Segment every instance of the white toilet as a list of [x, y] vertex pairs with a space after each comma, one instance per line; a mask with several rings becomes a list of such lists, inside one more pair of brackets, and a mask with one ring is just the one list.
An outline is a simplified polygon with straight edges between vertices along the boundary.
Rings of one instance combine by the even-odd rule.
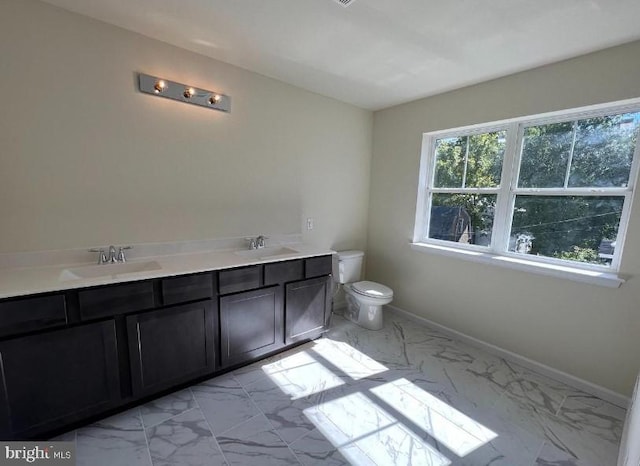
[[383, 327], [383, 319], [382, 306], [391, 302], [393, 298], [393, 290], [386, 286], [370, 281], [360, 281], [364, 252], [355, 250], [338, 252], [338, 272], [339, 282], [343, 287], [347, 304], [347, 308], [344, 314], [346, 318], [367, 329], [378, 330]]

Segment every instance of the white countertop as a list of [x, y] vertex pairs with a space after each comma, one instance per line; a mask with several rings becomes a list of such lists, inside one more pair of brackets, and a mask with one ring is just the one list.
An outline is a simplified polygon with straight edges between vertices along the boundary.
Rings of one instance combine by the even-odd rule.
[[[41, 293], [134, 281], [155, 278], [226, 269], [231, 268], [332, 254], [336, 251], [299, 243], [282, 245], [297, 252], [268, 257], [244, 257], [237, 253], [238, 249], [213, 250], [143, 257], [128, 260], [127, 264], [156, 262], [160, 267], [156, 270], [151, 270], [90, 278], [64, 279], [65, 270], [94, 266], [92, 263], [78, 263], [38, 266], [0, 268], [0, 298], [14, 297]], [[265, 250], [265, 256], [269, 255], [269, 247]], [[102, 265], [96, 267], [109, 267], [109, 265]]]

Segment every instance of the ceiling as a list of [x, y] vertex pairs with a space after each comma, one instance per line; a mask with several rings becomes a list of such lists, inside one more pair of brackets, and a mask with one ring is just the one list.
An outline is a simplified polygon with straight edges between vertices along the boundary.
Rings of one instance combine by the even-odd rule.
[[346, 8], [332, 0], [45, 0], [50, 3], [237, 66], [367, 109], [375, 110], [624, 43], [640, 38], [640, 0], [355, 0]]

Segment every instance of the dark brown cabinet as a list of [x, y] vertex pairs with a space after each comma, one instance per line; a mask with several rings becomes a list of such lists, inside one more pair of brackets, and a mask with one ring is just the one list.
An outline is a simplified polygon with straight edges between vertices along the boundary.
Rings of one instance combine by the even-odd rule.
[[304, 278], [304, 265], [303, 260], [293, 260], [289, 261], [285, 261], [268, 264], [264, 265], [264, 285], [268, 286], [276, 284], [281, 284], [303, 279]]
[[61, 326], [67, 324], [67, 315], [65, 299], [64, 295], [60, 294], [14, 299], [6, 301], [0, 303], [0, 336], [23, 333], [33, 330], [45, 329], [50, 327]]
[[219, 294], [226, 294], [259, 288], [262, 284], [262, 273], [263, 267], [259, 265], [252, 266], [230, 269], [219, 272]]
[[215, 334], [216, 320], [215, 303], [210, 300], [201, 302], [152, 311], [127, 317], [127, 332], [129, 341], [133, 391], [134, 396], [146, 395], [215, 371]]
[[305, 259], [305, 278], [310, 278], [314, 277], [330, 275], [332, 272], [332, 256], [328, 255], [326, 256], [321, 256]]
[[221, 353], [221, 366], [226, 367], [249, 361], [260, 356], [278, 349], [284, 345], [283, 336], [283, 325], [282, 321], [283, 311], [280, 286], [274, 286], [266, 288], [220, 297], [220, 331]]
[[142, 400], [166, 390], [260, 358], [294, 344], [320, 336], [327, 326], [331, 301], [331, 255], [326, 255], [169, 277], [165, 277], [79, 289], [71, 289], [0, 300], [0, 440], [37, 438]]
[[301, 340], [318, 338], [326, 327], [331, 308], [331, 277], [320, 277], [292, 283], [286, 285], [285, 304], [286, 302], [285, 343], [290, 344]]
[[161, 281], [162, 291], [162, 301], [165, 306], [192, 301], [212, 298], [214, 294], [214, 278], [211, 273], [198, 274], [181, 276], [168, 278]]
[[113, 316], [143, 310], [150, 309], [155, 306], [153, 283], [152, 281], [137, 282], [120, 284], [83, 290], [78, 293], [80, 316], [81, 320], [89, 320]]
[[8, 340], [0, 343], [1, 370], [0, 397], [0, 435], [2, 439], [32, 437], [56, 427], [102, 412], [119, 402], [120, 391], [115, 326], [112, 320], [108, 321]]

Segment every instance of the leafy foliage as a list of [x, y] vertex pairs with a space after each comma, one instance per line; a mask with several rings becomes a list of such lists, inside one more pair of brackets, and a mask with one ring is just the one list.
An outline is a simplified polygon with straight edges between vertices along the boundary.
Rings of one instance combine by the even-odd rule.
[[[565, 259], [582, 261], [595, 257], [595, 260], [587, 260], [593, 263], [606, 263], [598, 258], [597, 252], [601, 240], [616, 238], [624, 197], [566, 196], [517, 196], [512, 228], [512, 234], [530, 233], [534, 238], [530, 253]], [[592, 255], [584, 254], [574, 255], [568, 254], [576, 248], [592, 250]]]
[[585, 248], [577, 246], [573, 246], [570, 251], [565, 251], [561, 252], [555, 256], [560, 259], [567, 260], [571, 260], [581, 262], [595, 263], [602, 262], [602, 259], [599, 258], [596, 250], [589, 248]]
[[[500, 183], [502, 164], [505, 147], [505, 131], [438, 140], [436, 149], [435, 187], [457, 188], [468, 187], [480, 188], [485, 187], [497, 187]], [[496, 194], [433, 194], [433, 206], [463, 207], [471, 218], [472, 242], [476, 243], [480, 237], [490, 238], [496, 202]]]

